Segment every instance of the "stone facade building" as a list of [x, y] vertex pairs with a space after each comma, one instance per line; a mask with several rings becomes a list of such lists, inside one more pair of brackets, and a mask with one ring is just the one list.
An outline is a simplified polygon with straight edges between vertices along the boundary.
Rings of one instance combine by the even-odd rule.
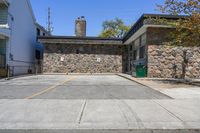
[[200, 48], [198, 47], [178, 47], [163, 45], [151, 45], [149, 46], [148, 55], [149, 55], [148, 60], [148, 77], [170, 78], [200, 78]]
[[60, 37], [56, 36], [44, 37], [38, 37], [39, 42], [43, 43], [45, 48], [44, 57], [44, 63], [43, 67], [44, 72], [50, 73], [54, 72], [65, 73], [121, 73], [121, 72], [130, 74], [135, 76], [136, 70], [136, 66], [141, 65], [147, 67], [147, 77], [154, 78], [200, 78], [200, 47], [179, 47], [171, 46], [166, 43], [169, 39], [169, 33], [174, 29], [170, 27], [162, 24], [158, 24], [152, 21], [152, 18], [163, 18], [172, 21], [180, 19], [184, 19], [186, 16], [157, 15], [153, 14], [144, 14], [133, 26], [127, 34], [121, 39], [110, 39], [91, 37]]
[[70, 37], [41, 37], [40, 40], [44, 45], [45, 48], [44, 55], [43, 71], [46, 73], [121, 73], [127, 71], [125, 70], [126, 64], [126, 48], [122, 43], [121, 39], [111, 39], [93, 38], [89, 37], [82, 39], [84, 38]]
[[135, 75], [136, 67], [137, 65], [141, 64], [147, 67], [147, 77], [152, 78], [200, 78], [200, 47], [183, 47], [171, 46], [166, 43], [170, 39], [169, 35], [173, 28], [162, 24], [158, 24], [151, 20], [158, 18], [162, 18], [171, 21], [175, 21], [173, 20], [183, 19], [188, 16], [178, 16], [164, 15], [146, 14], [139, 19], [128, 33], [123, 39], [123, 43], [128, 46], [128, 73], [134, 75]]

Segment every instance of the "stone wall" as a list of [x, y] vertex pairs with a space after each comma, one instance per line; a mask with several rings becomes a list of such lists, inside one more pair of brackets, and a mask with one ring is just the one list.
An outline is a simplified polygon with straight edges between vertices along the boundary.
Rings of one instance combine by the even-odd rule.
[[169, 31], [162, 29], [155, 28], [151, 28], [148, 31], [148, 77], [153, 78], [200, 78], [200, 47], [184, 47], [172, 46], [165, 44], [162, 43], [165, 42], [166, 38], [164, 39]]
[[123, 72], [126, 66], [125, 46], [111, 45], [89, 45], [85, 44], [81, 45], [73, 44], [44, 44], [45, 48], [44, 57], [43, 71], [46, 73], [119, 73]]

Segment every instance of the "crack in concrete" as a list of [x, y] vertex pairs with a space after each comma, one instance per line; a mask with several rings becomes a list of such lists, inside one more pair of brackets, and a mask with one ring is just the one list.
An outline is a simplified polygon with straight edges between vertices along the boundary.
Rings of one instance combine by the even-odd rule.
[[137, 113], [133, 111], [129, 105], [123, 100], [121, 100], [119, 101], [125, 105], [126, 108], [127, 106], [127, 108], [134, 117], [136, 120], [137, 126], [140, 128], [144, 128], [144, 124], [143, 124], [141, 119], [137, 116]]
[[[138, 127], [143, 128], [144, 128], [144, 124], [142, 124], [142, 120], [137, 116], [136, 112], [134, 112], [131, 108], [125, 101], [120, 99], [120, 98], [115, 97], [111, 94], [108, 95], [110, 96], [116, 101], [122, 104], [123, 105], [125, 106], [123, 107], [127, 107], [127, 109], [131, 115], [135, 118], [136, 121], [134, 122], [136, 122]], [[129, 123], [130, 120], [128, 116], [125, 114], [129, 113], [127, 112], [122, 111], [122, 107], [121, 109], [120, 105], [118, 105], [119, 108], [121, 113], [122, 113], [126, 121], [127, 121], [128, 127], [130, 127], [130, 121]], [[104, 86], [105, 88], [105, 85]]]
[[180, 121], [184, 127], [187, 127], [187, 124], [179, 117], [169, 110], [162, 105], [158, 102], [154, 100], [152, 101], [157, 104], [162, 108], [167, 111], [170, 115], [174, 117]]
[[83, 107], [82, 105], [81, 111], [78, 118], [78, 124], [80, 124], [82, 120], [83, 115], [86, 107], [87, 101], [88, 100], [84, 100]]
[[[127, 111], [126, 114], [118, 103], [116, 103], [120, 111], [123, 115], [123, 116], [126, 121], [128, 125], [128, 127], [130, 127], [130, 123], [128, 117], [129, 116], [126, 116]], [[117, 99], [116, 101], [118, 101]], [[121, 102], [121, 101], [120, 100], [120, 102]]]

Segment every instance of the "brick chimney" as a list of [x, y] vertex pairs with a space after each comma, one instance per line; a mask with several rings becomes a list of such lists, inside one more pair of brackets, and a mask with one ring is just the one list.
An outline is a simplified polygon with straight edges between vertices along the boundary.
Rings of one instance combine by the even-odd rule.
[[76, 37], [86, 37], [86, 21], [84, 16], [81, 16], [80, 18], [79, 16], [75, 22], [75, 33]]

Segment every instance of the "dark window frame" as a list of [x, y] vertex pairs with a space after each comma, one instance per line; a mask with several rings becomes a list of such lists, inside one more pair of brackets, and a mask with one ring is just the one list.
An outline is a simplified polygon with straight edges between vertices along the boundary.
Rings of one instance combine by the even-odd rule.
[[139, 59], [144, 59], [145, 57], [146, 46], [145, 45], [140, 47]]
[[39, 28], [37, 28], [37, 36], [40, 36], [41, 32]]
[[137, 50], [134, 50], [133, 53], [133, 59], [134, 61], [137, 60]]
[[76, 54], [80, 54], [80, 50], [78, 49], [76, 49]]
[[39, 59], [37, 60], [41, 59], [41, 51], [37, 50], [36, 49], [35, 54], [36, 59]]
[[1, 26], [3, 23], [3, 25], [8, 24], [8, 14], [9, 16], [8, 7], [4, 4], [0, 4], [1, 12], [0, 16], [1, 16], [0, 22]]
[[6, 66], [6, 59], [7, 45], [7, 40], [5, 39], [0, 39], [0, 66], [1, 68], [5, 68]]
[[129, 46], [129, 51], [132, 51], [133, 49], [133, 45], [131, 43]]

